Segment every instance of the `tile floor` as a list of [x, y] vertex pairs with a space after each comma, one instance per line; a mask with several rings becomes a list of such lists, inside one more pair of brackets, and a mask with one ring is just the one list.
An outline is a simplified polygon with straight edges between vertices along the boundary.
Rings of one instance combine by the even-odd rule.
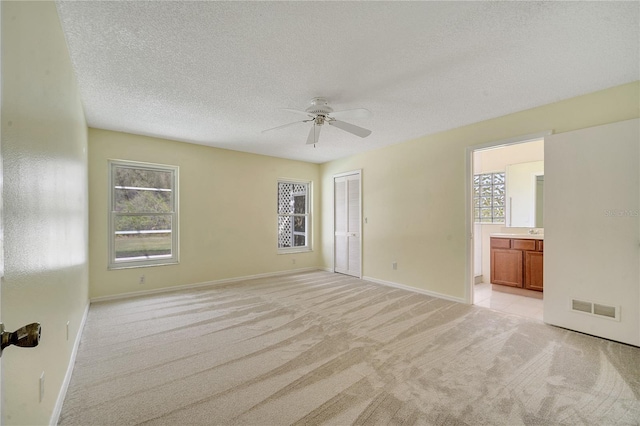
[[543, 317], [543, 300], [534, 298], [510, 294], [496, 291], [492, 291], [492, 286], [488, 283], [475, 284], [474, 291], [474, 304], [478, 306], [489, 308], [495, 310], [532, 318], [542, 321]]

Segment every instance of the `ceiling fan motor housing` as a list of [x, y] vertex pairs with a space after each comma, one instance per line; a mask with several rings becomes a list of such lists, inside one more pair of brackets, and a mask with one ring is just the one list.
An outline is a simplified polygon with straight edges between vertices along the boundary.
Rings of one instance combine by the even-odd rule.
[[333, 108], [330, 107], [327, 100], [325, 98], [317, 97], [311, 100], [310, 105], [305, 111], [311, 114], [321, 115], [324, 116], [332, 112], [333, 112]]

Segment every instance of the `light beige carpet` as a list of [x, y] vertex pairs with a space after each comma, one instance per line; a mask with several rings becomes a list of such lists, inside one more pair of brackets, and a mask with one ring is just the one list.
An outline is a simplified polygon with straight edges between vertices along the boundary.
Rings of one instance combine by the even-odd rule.
[[548, 326], [537, 321], [444, 300], [326, 272], [314, 272], [281, 277], [251, 280], [231, 285], [176, 292], [92, 305], [79, 349], [77, 361], [59, 423], [63, 425], [177, 425], [402, 424], [467, 425], [564, 424], [638, 424], [640, 420], [640, 349]]

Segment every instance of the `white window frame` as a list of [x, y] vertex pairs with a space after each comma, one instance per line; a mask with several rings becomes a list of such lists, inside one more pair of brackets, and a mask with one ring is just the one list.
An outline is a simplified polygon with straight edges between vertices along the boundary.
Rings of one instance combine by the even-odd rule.
[[[312, 251], [311, 235], [312, 223], [312, 217], [311, 213], [312, 209], [312, 181], [286, 178], [278, 178], [276, 188], [276, 204], [277, 208], [276, 215], [276, 246], [279, 254], [307, 252]], [[303, 184], [307, 185], [306, 204], [305, 206], [306, 214], [281, 214], [278, 209], [279, 197], [279, 187], [281, 183], [302, 185]], [[305, 216], [305, 246], [289, 247], [283, 248], [279, 246], [278, 235], [279, 237], [279, 218], [282, 216], [289, 216], [293, 217], [298, 216]], [[292, 227], [292, 243], [296, 234], [297, 234]]]
[[[179, 261], [179, 167], [177, 166], [124, 160], [108, 160], [108, 212], [109, 216], [108, 237], [109, 250], [108, 269], [118, 269], [144, 267], [177, 264]], [[116, 259], [115, 244], [115, 224], [117, 216], [126, 215], [130, 215], [133, 213], [120, 213], [115, 211], [115, 191], [114, 172], [115, 168], [124, 168], [141, 169], [172, 173], [172, 190], [173, 207], [172, 211], [165, 214], [171, 216], [171, 255], [151, 256], [144, 256], [132, 258], [120, 259]], [[158, 213], [140, 212], [136, 212], [132, 214], [145, 215], [158, 215]]]

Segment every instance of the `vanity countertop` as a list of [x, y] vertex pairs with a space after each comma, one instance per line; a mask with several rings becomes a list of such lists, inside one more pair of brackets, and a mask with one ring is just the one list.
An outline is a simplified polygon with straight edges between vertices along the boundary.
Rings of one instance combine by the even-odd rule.
[[544, 234], [527, 234], [505, 233], [492, 233], [491, 232], [490, 237], [503, 238], [508, 238], [527, 239], [531, 239], [544, 240]]

